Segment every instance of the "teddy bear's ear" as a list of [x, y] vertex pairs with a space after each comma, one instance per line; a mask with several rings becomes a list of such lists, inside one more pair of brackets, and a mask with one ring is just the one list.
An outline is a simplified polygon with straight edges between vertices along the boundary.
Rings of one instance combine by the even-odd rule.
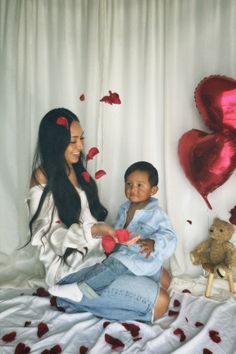
[[215, 222], [221, 221], [219, 217], [215, 217], [214, 219], [214, 223]]

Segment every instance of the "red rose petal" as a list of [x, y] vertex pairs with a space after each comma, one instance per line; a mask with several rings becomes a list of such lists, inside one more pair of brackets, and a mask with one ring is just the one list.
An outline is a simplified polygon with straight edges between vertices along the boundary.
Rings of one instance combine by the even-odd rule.
[[105, 334], [105, 341], [112, 346], [112, 350], [114, 350], [118, 348], [123, 348], [124, 346], [124, 344], [118, 339], [111, 336], [107, 334]]
[[173, 333], [176, 335], [180, 336], [180, 342], [183, 342], [186, 338], [186, 337], [183, 330], [180, 328], [176, 328], [178, 329], [175, 329]]
[[189, 289], [185, 289], [181, 291], [183, 292], [181, 293], [190, 293], [191, 295], [191, 291]]
[[83, 93], [80, 97], [80, 101], [84, 101], [85, 99], [85, 95]]
[[86, 156], [86, 161], [93, 159], [93, 157], [99, 153], [99, 151], [97, 147], [91, 147]]
[[95, 174], [95, 179], [98, 179], [104, 176], [105, 174], [106, 176], [106, 172], [103, 170], [98, 170]]
[[103, 324], [103, 328], [105, 329], [110, 323], [109, 321], [105, 321]]
[[188, 219], [187, 221], [191, 226], [192, 222], [192, 221]]
[[206, 348], [203, 349], [203, 354], [213, 354], [213, 352]]
[[204, 324], [198, 321], [195, 323], [196, 328], [197, 327], [205, 326], [204, 325]]
[[83, 354], [87, 353], [88, 349], [87, 347], [83, 346], [80, 347], [80, 352], [78, 353]]
[[179, 300], [175, 299], [174, 302], [174, 307], [179, 307], [181, 303], [180, 302]]
[[139, 335], [140, 327], [134, 324], [126, 323], [122, 323], [122, 324], [126, 329], [127, 330], [131, 333], [132, 337], [137, 337]]
[[88, 183], [90, 182], [90, 176], [88, 172], [86, 171], [82, 172], [81, 174], [84, 180]]
[[221, 342], [221, 339], [219, 335], [219, 332], [214, 330], [210, 330], [212, 331], [209, 331], [209, 335], [213, 342], [217, 343]]
[[2, 340], [7, 343], [9, 343], [15, 340], [16, 336], [16, 332], [11, 332], [7, 334], [6, 333], [3, 337], [2, 335]]
[[39, 338], [43, 336], [43, 335], [49, 331], [49, 329], [47, 325], [48, 324], [46, 324], [42, 322], [38, 324], [38, 329], [37, 334]]
[[23, 343], [18, 343], [15, 349], [15, 350], [14, 354], [26, 354], [30, 353], [31, 348], [27, 346]]
[[179, 313], [179, 311], [177, 311], [169, 310], [168, 313], [169, 316], [177, 316]]
[[29, 327], [31, 325], [31, 321], [27, 321], [24, 323], [24, 327]]
[[119, 243], [123, 243], [127, 241], [128, 240], [131, 233], [132, 232], [130, 232], [126, 229], [120, 229], [116, 230], [116, 236], [119, 242]]
[[38, 288], [36, 291], [36, 295], [40, 297], [46, 297], [50, 296], [50, 295], [47, 290], [42, 287]]
[[56, 344], [58, 345], [56, 345], [50, 349], [50, 354], [60, 354], [62, 351], [61, 347], [59, 346], [61, 345]]
[[121, 104], [121, 101], [118, 93], [114, 92], [113, 94], [112, 91], [109, 91], [109, 96], [104, 96], [101, 100], [100, 98], [100, 102], [102, 102], [110, 104], [110, 105], [115, 104]]
[[229, 222], [235, 225], [236, 225], [236, 206], [235, 204], [234, 209], [233, 207], [230, 211], [231, 217], [229, 218]]

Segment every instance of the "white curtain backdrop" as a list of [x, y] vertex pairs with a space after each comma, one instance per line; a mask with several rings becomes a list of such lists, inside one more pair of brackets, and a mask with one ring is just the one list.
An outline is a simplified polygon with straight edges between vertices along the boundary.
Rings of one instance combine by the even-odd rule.
[[[138, 160], [147, 160], [157, 167], [160, 177], [158, 200], [169, 215], [178, 235], [178, 248], [169, 265], [174, 276], [193, 276], [200, 273], [201, 269], [191, 264], [189, 253], [200, 241], [207, 238], [208, 227], [216, 215], [228, 221], [230, 215], [228, 211], [236, 205], [235, 171], [226, 183], [208, 196], [213, 209], [209, 209], [204, 201], [185, 176], [178, 159], [178, 142], [182, 134], [193, 128], [208, 131], [195, 105], [194, 98], [195, 87], [205, 77], [214, 74], [225, 75], [236, 79], [236, 0], [231, 0], [0, 0], [0, 96], [1, 116], [0, 142], [1, 156], [0, 205], [0, 286], [30, 286], [43, 276], [43, 269], [37, 261], [35, 250], [28, 247], [21, 250], [16, 249], [28, 240], [28, 222], [25, 201], [27, 194], [39, 122], [45, 113], [54, 107], [66, 107], [78, 114], [86, 136], [86, 150], [95, 145], [101, 152], [87, 166], [92, 175], [97, 169], [103, 169], [108, 173], [98, 183], [101, 199], [109, 210], [109, 223], [114, 220], [118, 207], [125, 199], [123, 189], [123, 173], [130, 164]], [[110, 91], [120, 94], [121, 105], [109, 105], [99, 100]], [[79, 100], [84, 93], [85, 101]]]

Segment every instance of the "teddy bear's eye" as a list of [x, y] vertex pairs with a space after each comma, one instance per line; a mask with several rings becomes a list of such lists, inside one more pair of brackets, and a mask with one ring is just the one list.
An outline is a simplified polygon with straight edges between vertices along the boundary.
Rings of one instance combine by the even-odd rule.
[[213, 229], [208, 230], [212, 233], [213, 231]]
[[220, 229], [220, 232], [223, 232], [223, 229]]

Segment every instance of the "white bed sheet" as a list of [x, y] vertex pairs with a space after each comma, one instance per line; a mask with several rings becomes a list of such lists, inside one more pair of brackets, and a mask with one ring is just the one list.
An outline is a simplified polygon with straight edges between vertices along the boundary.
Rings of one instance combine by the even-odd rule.
[[[127, 353], [167, 354], [171, 353], [188, 354], [221, 354], [225, 353], [232, 354], [236, 353], [236, 296], [229, 294], [227, 282], [220, 280], [215, 280], [211, 299], [207, 299], [204, 295], [206, 280], [203, 276], [197, 279], [184, 279], [174, 278], [170, 287], [171, 301], [168, 312], [165, 316], [151, 325], [134, 321], [126, 321], [134, 325], [133, 332], [121, 323], [98, 318], [89, 313], [67, 314], [59, 311], [50, 304], [50, 298], [32, 295], [38, 289], [0, 289], [0, 354], [15, 354], [16, 346], [22, 343], [30, 348], [30, 352], [22, 350], [16, 354], [38, 353], [53, 354], [61, 352], [65, 354], [79, 354], [88, 353], [92, 354]], [[48, 331], [40, 338], [37, 334], [39, 322], [47, 325]], [[124, 346], [113, 346], [105, 341], [108, 336], [118, 339]], [[15, 339], [8, 343], [3, 340], [3, 336], [13, 332], [17, 333]], [[57, 351], [49, 351], [58, 344]]]

